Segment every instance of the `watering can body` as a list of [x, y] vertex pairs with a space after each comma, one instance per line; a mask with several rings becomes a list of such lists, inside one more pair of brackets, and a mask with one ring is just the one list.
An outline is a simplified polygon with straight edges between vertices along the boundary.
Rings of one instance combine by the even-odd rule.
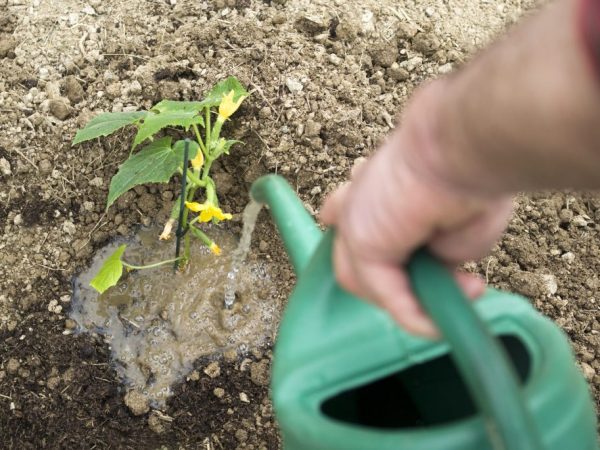
[[[446, 340], [432, 341], [410, 335], [402, 330], [386, 312], [343, 291], [335, 281], [331, 264], [332, 233], [320, 231], [287, 184], [280, 177], [268, 176], [257, 181], [251, 190], [254, 198], [269, 205], [297, 273], [298, 281], [285, 311], [276, 342], [272, 378], [273, 402], [286, 450], [366, 450], [370, 449], [419, 450], [494, 450], [503, 446], [494, 441], [493, 422], [481, 415], [450, 354], [452, 350]], [[536, 448], [548, 450], [598, 450], [595, 414], [587, 386], [575, 363], [568, 341], [558, 327], [535, 311], [526, 300], [516, 295], [489, 289], [474, 307], [488, 330], [499, 340], [514, 368], [521, 385], [522, 401], [540, 438]], [[489, 355], [480, 354], [482, 361]]]

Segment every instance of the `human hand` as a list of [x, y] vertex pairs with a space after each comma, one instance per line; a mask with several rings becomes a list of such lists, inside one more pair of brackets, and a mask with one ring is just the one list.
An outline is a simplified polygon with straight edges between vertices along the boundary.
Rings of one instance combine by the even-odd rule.
[[[450, 181], [454, 176], [444, 173], [443, 154], [444, 142], [435, 142], [435, 102], [441, 85], [433, 83], [416, 94], [407, 111], [403, 123], [373, 157], [353, 171], [351, 182], [338, 189], [325, 202], [321, 215], [323, 222], [336, 228], [333, 256], [333, 263], [337, 280], [343, 288], [386, 309], [397, 322], [409, 332], [432, 337], [437, 335], [435, 327], [419, 306], [411, 290], [407, 274], [403, 266], [418, 247], [425, 246], [443, 262], [454, 270], [461, 262], [483, 257], [505, 228], [512, 208], [512, 199], [506, 196], [487, 196], [461, 189]], [[483, 281], [474, 275], [456, 271], [455, 278], [470, 299], [481, 295], [485, 287]]]

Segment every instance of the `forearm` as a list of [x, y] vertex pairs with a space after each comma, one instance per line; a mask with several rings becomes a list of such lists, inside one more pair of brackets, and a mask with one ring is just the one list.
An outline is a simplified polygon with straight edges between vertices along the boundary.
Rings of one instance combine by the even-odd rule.
[[485, 51], [464, 69], [441, 83], [437, 88], [440, 94], [430, 120], [431, 144], [421, 154], [440, 178], [460, 188], [494, 194], [549, 187], [600, 188], [600, 66], [594, 67], [591, 48], [586, 46], [582, 31], [582, 22], [591, 16], [580, 16], [581, 1], [566, 0], [555, 3], [517, 28], [504, 39]]

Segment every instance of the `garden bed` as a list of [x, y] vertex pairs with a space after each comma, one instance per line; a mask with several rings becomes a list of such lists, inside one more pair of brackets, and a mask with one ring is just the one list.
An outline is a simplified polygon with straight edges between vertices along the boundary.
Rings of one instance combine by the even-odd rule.
[[[349, 1], [169, 0], [120, 2], [115, 0], [0, 0], [0, 301], [0, 438], [6, 448], [208, 448], [278, 449], [280, 442], [268, 395], [269, 344], [199, 359], [162, 410], [136, 409], [111, 364], [109, 346], [101, 336], [77, 333], [76, 324], [68, 318], [74, 277], [88, 266], [95, 252], [118, 236], [130, 237], [142, 226], [161, 225], [168, 218], [179, 183], [134, 188], [105, 211], [109, 181], [128, 154], [131, 135], [126, 132], [75, 147], [70, 145], [76, 130], [99, 112], [147, 109], [161, 99], [195, 100], [216, 82], [234, 74], [252, 93], [226, 128], [229, 137], [245, 142], [215, 164], [214, 175], [224, 209], [237, 214], [226, 230], [239, 234], [250, 183], [265, 172], [279, 172], [292, 183], [311, 213], [316, 214], [325, 196], [346, 179], [355, 159], [369, 155], [390, 130], [412, 91], [424, 81], [452, 71], [534, 5], [529, 1], [443, 2]], [[600, 196], [580, 193], [547, 193], [518, 197], [515, 218], [490, 256], [466, 268], [482, 273], [493, 285], [527, 294], [537, 308], [555, 320], [568, 334], [585, 375], [598, 399], [600, 344], [597, 299], [600, 294], [600, 251], [599, 246]], [[261, 213], [249, 258], [270, 266], [280, 303], [288, 294], [295, 278], [268, 215]]]

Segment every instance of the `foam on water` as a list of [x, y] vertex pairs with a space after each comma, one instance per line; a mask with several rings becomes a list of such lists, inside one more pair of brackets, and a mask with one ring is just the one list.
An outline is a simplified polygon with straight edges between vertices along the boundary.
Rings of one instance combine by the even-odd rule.
[[[171, 386], [189, 372], [197, 358], [231, 349], [246, 349], [262, 346], [273, 341], [281, 311], [281, 305], [277, 299], [268, 266], [255, 261], [243, 263], [247, 253], [236, 252], [236, 238], [214, 226], [208, 233], [223, 249], [221, 256], [215, 256], [205, 247], [198, 243], [193, 244], [191, 262], [183, 273], [174, 273], [171, 265], [129, 273], [122, 278], [118, 285], [100, 295], [88, 285], [103, 262], [123, 241], [112, 243], [98, 252], [89, 269], [75, 280], [71, 317], [78, 322], [82, 330], [102, 334], [110, 346], [117, 371], [125, 383], [145, 394], [154, 406], [161, 407], [171, 394]], [[124, 259], [131, 263], [140, 265], [172, 258], [174, 251], [174, 243], [158, 242], [159, 229], [142, 230], [130, 241]], [[233, 291], [235, 300], [230, 308], [225, 308], [223, 300], [232, 266], [236, 268]]]

